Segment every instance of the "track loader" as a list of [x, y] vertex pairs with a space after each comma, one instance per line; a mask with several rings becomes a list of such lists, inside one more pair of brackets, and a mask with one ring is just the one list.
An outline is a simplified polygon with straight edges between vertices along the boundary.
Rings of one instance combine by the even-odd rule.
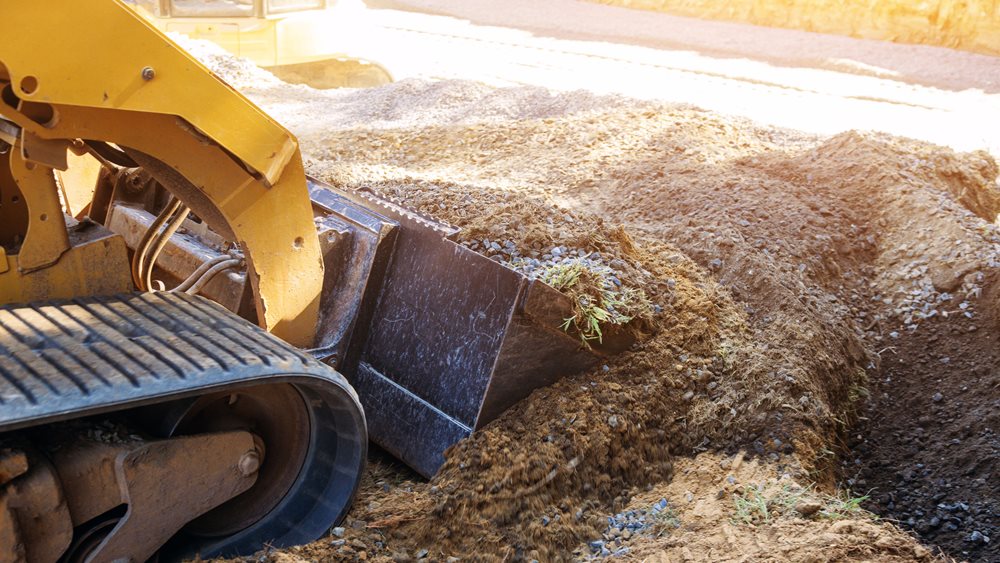
[[371, 194], [334, 189], [305, 176], [297, 139], [118, 0], [10, 0], [0, 3], [0, 19], [8, 31], [0, 36], [0, 561], [91, 562], [229, 556], [316, 540], [345, 515], [358, 488], [370, 439], [427, 477], [439, 469], [447, 448], [484, 425], [533, 389], [595, 364], [600, 356], [629, 346], [628, 337], [610, 335], [590, 349], [560, 328], [573, 304], [556, 290], [455, 243], [459, 230]]

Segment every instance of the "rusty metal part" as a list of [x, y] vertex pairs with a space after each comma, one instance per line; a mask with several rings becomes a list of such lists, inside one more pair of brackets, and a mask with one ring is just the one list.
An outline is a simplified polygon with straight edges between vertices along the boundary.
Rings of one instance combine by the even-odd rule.
[[64, 486], [64, 493], [74, 526], [80, 526], [122, 504], [122, 496], [115, 467], [118, 456], [126, 454], [131, 449], [144, 444], [140, 441], [129, 443], [106, 443], [81, 437], [74, 441], [59, 445], [50, 454], [59, 477]]
[[74, 528], [108, 513], [117, 507], [127, 507], [127, 511], [98, 537], [92, 527], [86, 541], [69, 549], [69, 553], [84, 554], [87, 561], [113, 561], [124, 557], [144, 562], [186, 523], [249, 489], [257, 479], [256, 467], [263, 455], [253, 434], [242, 431], [229, 431], [148, 442], [137, 439], [125, 441], [107, 442], [79, 437], [51, 448], [52, 461], [38, 451], [5, 451], [0, 459], [0, 472], [10, 478], [0, 492], [0, 536], [6, 536], [10, 546], [7, 555], [21, 556], [29, 563], [53, 563], [63, 557], [73, 542]]
[[161, 431], [170, 436], [233, 430], [246, 430], [258, 437], [257, 460], [244, 460], [245, 465], [262, 461], [256, 483], [249, 491], [187, 525], [184, 530], [194, 535], [209, 537], [225, 536], [246, 528], [257, 522], [273, 509], [287, 494], [300, 472], [307, 456], [310, 421], [301, 394], [291, 385], [274, 385], [205, 396], [193, 401], [174, 404], [170, 410], [159, 414]]
[[64, 500], [62, 488], [50, 462], [38, 452], [28, 450], [26, 458], [28, 462], [28, 470], [7, 483], [0, 491], [0, 504], [5, 514], [0, 516], [0, 521], [6, 520], [13, 533], [4, 530], [0, 535], [13, 536], [17, 552], [23, 552], [23, 560], [32, 563], [55, 563], [72, 541], [73, 528], [69, 510]]
[[9, 505], [8, 497], [4, 492], [0, 492], [0, 563], [12, 563], [26, 561], [25, 547], [20, 538], [20, 531], [16, 514]]
[[243, 475], [239, 470], [240, 460], [255, 448], [253, 436], [249, 432], [235, 431], [177, 438], [145, 444], [115, 457], [114, 467], [121, 503], [129, 506], [127, 513], [88, 558], [91, 562], [125, 560], [146, 561], [187, 522], [249, 489], [256, 479], [256, 474]]
[[27, 457], [24, 452], [12, 449], [0, 450], [0, 485], [3, 485], [25, 473], [28, 469]]
[[5, 563], [25, 560], [25, 548], [20, 539], [20, 531], [17, 516], [9, 502], [10, 496], [3, 485], [22, 475], [28, 471], [27, 455], [22, 451], [8, 448], [0, 451], [0, 562]]

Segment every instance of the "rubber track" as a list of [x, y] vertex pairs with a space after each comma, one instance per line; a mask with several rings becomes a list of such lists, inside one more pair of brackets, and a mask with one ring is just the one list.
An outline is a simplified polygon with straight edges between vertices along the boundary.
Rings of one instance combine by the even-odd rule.
[[159, 292], [79, 299], [0, 307], [0, 431], [119, 409], [248, 384], [285, 381], [323, 385], [322, 379], [343, 388], [347, 383], [334, 370], [212, 302], [187, 294]]

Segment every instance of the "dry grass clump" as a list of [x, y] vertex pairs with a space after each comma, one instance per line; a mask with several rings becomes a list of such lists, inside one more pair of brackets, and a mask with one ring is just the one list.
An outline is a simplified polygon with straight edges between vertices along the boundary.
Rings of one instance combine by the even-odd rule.
[[539, 279], [570, 297], [573, 301], [574, 315], [565, 319], [561, 329], [578, 334], [586, 346], [589, 341], [603, 342], [602, 328], [611, 325], [623, 326], [637, 319], [647, 322], [651, 320], [654, 308], [642, 290], [631, 287], [623, 287], [612, 268], [575, 259], [550, 266], [542, 270]]

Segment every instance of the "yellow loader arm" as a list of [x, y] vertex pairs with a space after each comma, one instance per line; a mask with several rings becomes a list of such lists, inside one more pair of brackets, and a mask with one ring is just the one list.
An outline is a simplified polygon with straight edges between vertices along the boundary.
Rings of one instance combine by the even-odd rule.
[[[298, 347], [313, 345], [323, 276], [323, 265], [297, 142], [291, 134], [170, 41], [146, 21], [118, 1], [35, 0], [1, 3], [0, 16], [5, 28], [22, 32], [0, 34], [0, 115], [18, 128], [5, 127], [6, 135], [14, 139], [27, 166], [66, 169], [66, 150], [82, 151], [85, 140], [111, 143], [121, 148], [218, 233], [238, 243], [246, 255], [260, 326]], [[51, 188], [33, 191], [50, 194], [47, 200], [28, 201], [31, 218], [63, 216]], [[58, 258], [62, 233], [45, 236], [50, 257]], [[45, 50], [21, 39], [23, 32], [46, 37]], [[12, 158], [12, 168], [23, 168], [19, 158]], [[26, 272], [31, 264], [18, 264], [17, 271]], [[39, 238], [28, 234], [26, 243]]]

